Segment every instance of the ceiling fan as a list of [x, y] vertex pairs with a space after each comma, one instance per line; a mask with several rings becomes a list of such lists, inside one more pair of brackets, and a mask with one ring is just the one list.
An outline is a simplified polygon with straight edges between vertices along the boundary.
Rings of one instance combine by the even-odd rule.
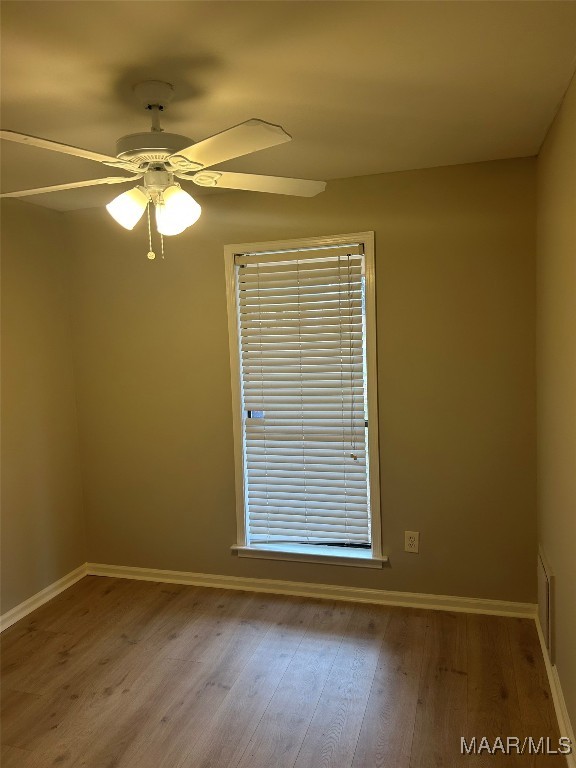
[[176, 179], [192, 182], [199, 186], [253, 191], [300, 196], [313, 196], [325, 190], [326, 182], [213, 170], [216, 164], [290, 141], [291, 137], [282, 127], [257, 119], [251, 119], [196, 143], [186, 136], [165, 132], [160, 125], [160, 115], [173, 98], [174, 90], [171, 84], [158, 81], [145, 81], [134, 86], [135, 95], [145, 109], [151, 112], [152, 125], [149, 132], [131, 134], [118, 139], [115, 157], [7, 130], [0, 130], [1, 139], [97, 161], [115, 169], [129, 172], [131, 176], [114, 176], [38, 188], [2, 193], [0, 197], [19, 197], [98, 185], [125, 183], [142, 179], [141, 184], [120, 195], [106, 206], [110, 214], [126, 229], [133, 229], [151, 203], [155, 206], [157, 228], [161, 235], [176, 235], [197, 221], [201, 212], [200, 206], [180, 185]]

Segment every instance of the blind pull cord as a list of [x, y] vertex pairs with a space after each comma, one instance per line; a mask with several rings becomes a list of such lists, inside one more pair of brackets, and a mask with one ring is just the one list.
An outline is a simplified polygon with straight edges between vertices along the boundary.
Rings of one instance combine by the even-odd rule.
[[[346, 489], [348, 481], [347, 476], [347, 468], [345, 424], [344, 385], [344, 361], [343, 357], [344, 349], [344, 336], [342, 318], [342, 267], [341, 258], [339, 254], [338, 261], [338, 295], [339, 317], [340, 367], [341, 395], [342, 448], [343, 452], [344, 506], [344, 516], [345, 538], [348, 538], [348, 518], [347, 495]], [[348, 316], [348, 322], [351, 323], [351, 316]]]
[[296, 259], [297, 291], [298, 319], [299, 368], [300, 397], [301, 433], [302, 457], [302, 464], [304, 479], [304, 505], [305, 527], [308, 528], [308, 500], [307, 475], [305, 449], [304, 418], [304, 412], [303, 399], [304, 395], [303, 388], [302, 355], [302, 338], [301, 297], [300, 261]]
[[[350, 325], [349, 328], [348, 334], [349, 338], [349, 353], [350, 375], [351, 408], [350, 412], [351, 438], [351, 443], [352, 451], [350, 456], [356, 463], [358, 460], [358, 456], [356, 450], [356, 439], [354, 426], [353, 422], [354, 418], [354, 408], [355, 404], [354, 397], [352, 359], [352, 330]], [[347, 256], [348, 276], [348, 282], [349, 316], [352, 316], [351, 268], [351, 264], [350, 262], [351, 256], [349, 253]]]
[[266, 518], [266, 540], [270, 542], [270, 513], [269, 509], [270, 505], [269, 495], [268, 468], [267, 427], [265, 419], [266, 410], [264, 390], [264, 381], [262, 327], [261, 279], [260, 270], [260, 263], [256, 265], [257, 280], [258, 309], [259, 329], [259, 344], [260, 366], [261, 402], [262, 413], [264, 419], [263, 423], [264, 441], [265, 471], [265, 504], [267, 509]]

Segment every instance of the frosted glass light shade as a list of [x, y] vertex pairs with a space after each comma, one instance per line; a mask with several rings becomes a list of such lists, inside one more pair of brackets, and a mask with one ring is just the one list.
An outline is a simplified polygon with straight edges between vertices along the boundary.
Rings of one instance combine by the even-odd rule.
[[148, 196], [137, 187], [133, 189], [123, 193], [106, 205], [106, 208], [110, 214], [120, 225], [131, 231], [143, 215], [148, 204]]
[[177, 185], [173, 185], [164, 190], [162, 197], [162, 201], [156, 204], [156, 220], [158, 232], [166, 236], [178, 235], [198, 220], [201, 214], [201, 207], [190, 194], [184, 191]]

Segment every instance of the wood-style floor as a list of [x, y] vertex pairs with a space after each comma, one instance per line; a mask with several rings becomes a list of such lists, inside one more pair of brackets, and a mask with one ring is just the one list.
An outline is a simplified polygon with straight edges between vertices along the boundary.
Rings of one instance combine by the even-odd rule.
[[2, 633], [2, 768], [385, 768], [428, 768], [470, 766], [566, 766], [562, 756], [461, 755], [460, 737], [559, 737], [552, 701], [534, 623], [529, 620], [357, 604], [89, 576]]

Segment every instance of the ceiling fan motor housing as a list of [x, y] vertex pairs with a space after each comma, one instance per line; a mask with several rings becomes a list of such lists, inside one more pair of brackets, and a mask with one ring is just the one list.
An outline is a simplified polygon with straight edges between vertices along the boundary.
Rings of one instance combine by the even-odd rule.
[[156, 132], [152, 131], [127, 135], [118, 140], [116, 146], [116, 154], [119, 159], [135, 162], [139, 165], [144, 164], [162, 163], [171, 155], [195, 143], [189, 137], [165, 132]]

